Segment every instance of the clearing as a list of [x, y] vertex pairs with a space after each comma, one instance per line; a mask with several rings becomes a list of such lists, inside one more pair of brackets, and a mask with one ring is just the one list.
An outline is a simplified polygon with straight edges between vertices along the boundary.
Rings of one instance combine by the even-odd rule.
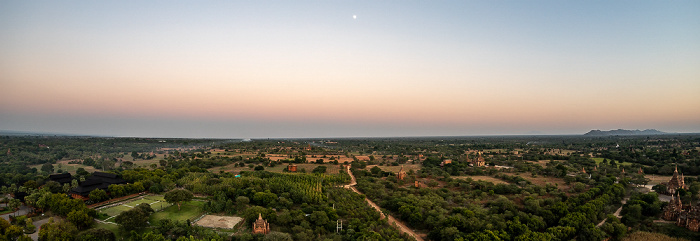
[[[542, 176], [533, 177], [531, 173], [527, 172], [523, 173], [515, 173], [515, 175], [513, 175], [508, 173], [504, 173], [504, 174], [514, 176], [518, 176], [523, 178], [531, 182], [536, 185], [545, 186], [548, 184], [551, 184], [558, 187], [560, 190], [567, 191], [570, 186], [566, 184], [566, 182], [561, 178], [550, 177]], [[564, 187], [568, 187], [565, 190]]]
[[209, 215], [205, 215], [204, 217], [194, 224], [204, 227], [211, 228], [217, 228], [232, 229], [239, 223], [243, 220], [243, 218], [234, 216], [225, 216]]
[[500, 179], [489, 176], [454, 176], [451, 178], [460, 179], [468, 179], [470, 178], [475, 181], [483, 181], [490, 182], [496, 184], [508, 184], [508, 183]]

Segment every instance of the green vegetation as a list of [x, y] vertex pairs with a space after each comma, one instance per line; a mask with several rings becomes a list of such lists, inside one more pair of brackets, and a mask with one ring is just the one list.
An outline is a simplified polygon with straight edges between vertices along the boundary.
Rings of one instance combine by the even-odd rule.
[[179, 211], [178, 207], [173, 205], [151, 215], [150, 220], [151, 223], [155, 223], [162, 220], [180, 221], [193, 220], [199, 217], [203, 213], [202, 208], [206, 203], [201, 201], [191, 201], [187, 202], [183, 202]]
[[[666, 136], [602, 137], [560, 136], [506, 137], [386, 138], [325, 140], [255, 140], [251, 141], [118, 138], [29, 137], [0, 137], [0, 147], [11, 150], [0, 152], [0, 192], [27, 195], [24, 199], [8, 199], [8, 213], [22, 205], [31, 206], [38, 214], [53, 215], [56, 219], [41, 230], [40, 237], [59, 237], [71, 240], [111, 239], [140, 240], [265, 240], [273, 238], [300, 240], [411, 240], [410, 236], [392, 226], [363, 199], [367, 197], [399, 222], [431, 240], [620, 240], [630, 235], [626, 229], [657, 232], [693, 240], [700, 238], [697, 234], [671, 224], [656, 222], [665, 204], [655, 193], [639, 192], [650, 181], [635, 171], [641, 167], [646, 174], [671, 175], [677, 165], [690, 189], [678, 192], [684, 204], [700, 201], [700, 153], [700, 135], [670, 135]], [[66, 195], [94, 170], [104, 170], [125, 179], [128, 183], [90, 192], [89, 201], [71, 199]], [[192, 225], [191, 221], [206, 213], [243, 217], [247, 222], [224, 232]], [[34, 229], [31, 219], [21, 216], [8, 225], [2, 225], [4, 238], [13, 240], [23, 238], [15, 231], [28, 232]], [[144, 191], [152, 193], [145, 196], [121, 201], [125, 204], [95, 211], [85, 205]], [[273, 233], [268, 236], [251, 234], [250, 225], [259, 215], [269, 222]], [[48, 181], [48, 176], [60, 170], [76, 173], [65, 185]], [[356, 188], [365, 195], [343, 188], [351, 180], [343, 163], [349, 164], [357, 182]], [[473, 167], [471, 161], [483, 157], [486, 167]], [[298, 171], [294, 173], [285, 170], [289, 163], [296, 163]], [[120, 225], [96, 223], [93, 218], [115, 222]], [[610, 215], [622, 206], [622, 219]], [[397, 171], [406, 171], [405, 179], [398, 180]], [[341, 221], [344, 229], [336, 231], [336, 224]]]
[[[599, 157], [595, 158], [590, 158], [594, 160], [597, 165], [601, 164], [602, 163], [606, 160], [609, 162], [615, 161], [616, 164], [623, 166], [632, 166], [633, 164], [634, 163], [626, 162], [620, 162], [613, 160], [609, 160], [605, 158]], [[632, 171], [631, 169], [630, 171]]]

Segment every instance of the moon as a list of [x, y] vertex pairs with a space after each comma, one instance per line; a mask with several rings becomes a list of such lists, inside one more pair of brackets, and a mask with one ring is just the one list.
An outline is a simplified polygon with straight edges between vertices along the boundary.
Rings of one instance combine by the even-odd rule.
[[355, 15], [352, 16], [354, 20], [355, 19], [358, 17]]

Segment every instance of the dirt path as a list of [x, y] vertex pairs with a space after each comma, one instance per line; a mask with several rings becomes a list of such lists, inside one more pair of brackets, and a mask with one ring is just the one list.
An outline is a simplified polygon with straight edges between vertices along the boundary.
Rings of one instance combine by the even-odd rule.
[[[399, 228], [399, 230], [410, 235], [418, 241], [424, 241], [423, 236], [428, 236], [423, 234], [419, 235], [405, 225], [400, 221], [394, 218], [393, 216], [384, 214], [381, 210], [379, 206], [367, 198], [365, 198], [365, 201], [379, 212], [382, 218], [387, 218], [389, 223], [393, 224]], [[348, 173], [351, 177], [351, 183], [344, 186], [344, 187], [349, 189], [359, 194], [364, 195], [360, 192], [354, 187], [357, 183], [355, 178], [351, 171], [349, 166], [347, 166]]]
[[[622, 200], [622, 204], [620, 208], [619, 208], [614, 212], [614, 216], [618, 218], [619, 220], [621, 217], [621, 215], [620, 215], [622, 208], [626, 202], [629, 198], [627, 196], [626, 198]], [[595, 226], [600, 227], [607, 221], [607, 220], [607, 218], [606, 218], [600, 222], [600, 223]]]

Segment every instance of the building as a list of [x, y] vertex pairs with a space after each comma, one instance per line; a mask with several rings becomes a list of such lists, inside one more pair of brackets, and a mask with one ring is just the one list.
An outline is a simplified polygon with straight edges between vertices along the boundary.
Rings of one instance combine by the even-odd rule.
[[404, 172], [403, 170], [403, 166], [402, 164], [401, 168], [397, 174], [398, 181], [399, 180], [403, 180], [405, 178], [406, 174], [405, 170]]
[[108, 191], [109, 185], [116, 184], [126, 184], [127, 182], [119, 177], [115, 174], [99, 172], [95, 172], [84, 181], [80, 183], [78, 187], [74, 188], [71, 192], [71, 196], [77, 199], [88, 200], [89, 194], [92, 191], [96, 189], [100, 189]]
[[672, 196], [671, 200], [667, 206], [663, 209], [662, 218], [665, 220], [671, 221], [675, 221], [677, 226], [686, 228], [692, 231], [697, 232], [700, 227], [700, 206], [695, 206], [689, 205], [683, 206], [679, 196]]
[[71, 184], [73, 179], [70, 173], [63, 173], [59, 174], [53, 174], [49, 176], [49, 181], [53, 181], [57, 182], [62, 185], [67, 184], [65, 183]]
[[667, 184], [667, 192], [670, 194], [675, 194], [677, 189], [680, 188], [688, 190], [684, 182], [684, 178], [682, 173], [679, 178], [679, 173], [676, 165], [676, 168], [674, 172], [672, 177]]
[[485, 166], [485, 159], [483, 157], [481, 152], [480, 151], [478, 157], [472, 160], [472, 162], [473, 166], [478, 167]]
[[452, 160], [450, 159], [445, 159], [447, 160], [443, 160], [440, 164], [441, 167], [444, 167], [444, 165], [449, 164], [453, 163], [452, 162]]
[[297, 165], [296, 165], [292, 163], [290, 163], [287, 168], [288, 171], [291, 172], [297, 172]]
[[268, 234], [270, 231], [269, 224], [266, 220], [262, 219], [261, 215], [259, 212], [259, 217], [253, 224], [253, 229], [252, 233], [255, 234]]

